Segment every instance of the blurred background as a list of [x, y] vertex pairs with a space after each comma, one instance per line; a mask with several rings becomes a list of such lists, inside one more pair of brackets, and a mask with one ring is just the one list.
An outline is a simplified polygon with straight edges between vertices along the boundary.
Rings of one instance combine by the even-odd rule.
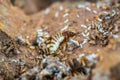
[[[23, 9], [26, 14], [30, 14], [35, 13], [46, 8], [55, 2], [62, 2], [66, 1], [73, 2], [85, 1], [86, 0], [10, 0], [13, 5], [18, 7], [22, 9]], [[99, 1], [97, 0], [88, 0], [86, 1], [94, 2]]]

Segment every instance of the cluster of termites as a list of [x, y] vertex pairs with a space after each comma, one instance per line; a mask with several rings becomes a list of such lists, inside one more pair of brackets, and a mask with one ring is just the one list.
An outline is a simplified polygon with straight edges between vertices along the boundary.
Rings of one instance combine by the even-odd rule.
[[[109, 38], [113, 35], [116, 39], [117, 37], [115, 34], [119, 32], [119, 30], [120, 26], [116, 23], [120, 23], [120, 22], [117, 22], [120, 20], [119, 11], [120, 8], [112, 8], [112, 9], [107, 11], [103, 11], [99, 16], [100, 17], [94, 17], [95, 20], [91, 22], [92, 23], [88, 26], [86, 26], [82, 25], [82, 27], [89, 29], [84, 32], [82, 32], [82, 37], [83, 35], [84, 39], [82, 43], [79, 43], [79, 41], [74, 40], [74, 36], [75, 38], [79, 33], [71, 31], [64, 31], [69, 27], [67, 26], [60, 30], [62, 31], [51, 36], [47, 31], [43, 30], [42, 29], [37, 31], [38, 33], [36, 42], [38, 46], [34, 46], [30, 44], [27, 40], [22, 38], [22, 36], [18, 36], [18, 38], [17, 42], [26, 46], [27, 45], [31, 47], [32, 48], [34, 47], [39, 54], [37, 54], [37, 55], [31, 52], [29, 54], [29, 52], [25, 54], [25, 58], [23, 60], [21, 59], [12, 59], [11, 62], [16, 63], [16, 65], [12, 65], [12, 67], [17, 66], [17, 68], [18, 68], [16, 72], [18, 74], [12, 74], [15, 75], [16, 80], [68, 80], [75, 76], [81, 75], [81, 76], [80, 80], [84, 76], [86, 76], [86, 80], [90, 76], [91, 72], [91, 71], [95, 66], [99, 59], [97, 54], [93, 53], [89, 55], [82, 53], [80, 53], [80, 55], [75, 54], [77, 55], [70, 57], [68, 56], [71, 56], [67, 53], [73, 53], [75, 52], [70, 52], [77, 48], [83, 48], [83, 45], [88, 42], [93, 45], [95, 45], [99, 44], [103, 46], [106, 46], [109, 42]], [[9, 41], [3, 40], [5, 41], [0, 42], [0, 44], [3, 46], [0, 46], [0, 53], [4, 53], [7, 56], [15, 55], [19, 52], [17, 48], [18, 48], [18, 45], [14, 41], [10, 39]], [[24, 61], [28, 61], [29, 63], [29, 58], [32, 63], [36, 62], [35, 63], [34, 65], [30, 65], [26, 62]], [[6, 71], [9, 67], [9, 64], [5, 64]], [[64, 23], [68, 23], [69, 22], [69, 18], [64, 21]], [[88, 7], [86, 7], [87, 12], [92, 10]], [[66, 17], [70, 14], [66, 13], [62, 16], [65, 17]], [[49, 13], [49, 9], [47, 9], [46, 12], [47, 15]], [[6, 74], [6, 72], [1, 72], [4, 70], [0, 70], [0, 73], [2, 73]], [[55, 16], [58, 17], [58, 13], [57, 12]], [[96, 14], [98, 12], [94, 11], [92, 11]], [[79, 17], [81, 16], [77, 15], [78, 18], [81, 18]], [[10, 67], [9, 71], [11, 69]], [[13, 73], [12, 70], [11, 73]]]
[[101, 44], [99, 45], [105, 46], [109, 43], [109, 39], [110, 35], [112, 35], [117, 32], [118, 32], [118, 28], [119, 28], [117, 24], [115, 23], [120, 20], [119, 11], [119, 9], [118, 8], [114, 8], [108, 11], [102, 13], [102, 15], [101, 13], [99, 17], [95, 17], [95, 21], [93, 22], [92, 20], [90, 27], [91, 25], [90, 37], [89, 35], [90, 40], [90, 44], [96, 45], [97, 44]]
[[41, 64], [40, 66], [37, 66], [27, 71], [20, 76], [21, 79], [23, 80], [23, 79], [27, 80], [31, 78], [35, 79], [36, 80], [49, 80], [47, 79], [54, 80], [60, 80], [65, 79], [67, 80], [74, 76], [79, 75], [88, 77], [93, 67], [94, 67], [98, 60], [98, 55], [94, 53], [90, 55], [81, 54], [77, 57], [71, 59], [65, 62], [64, 61], [60, 61], [59, 57], [57, 57], [47, 56], [46, 58], [42, 59]]
[[94, 67], [98, 60], [98, 55], [94, 53], [90, 55], [80, 54], [79, 57], [71, 59], [72, 60], [68, 61], [69, 65], [72, 69], [72, 74], [75, 75], [79, 75], [80, 74], [85, 75], [89, 75], [91, 71], [92, 68]]
[[7, 40], [9, 39], [7, 39], [2, 41], [1, 42], [1, 46], [0, 53], [6, 54], [4, 55], [7, 57], [12, 57], [13, 55], [17, 55], [19, 52], [19, 45], [17, 45], [17, 43], [12, 39]]
[[[52, 55], [57, 54], [58, 54], [59, 50], [61, 50], [61, 46], [63, 46], [65, 44], [73, 44], [72, 46], [73, 48], [73, 45], [78, 45], [79, 47], [79, 43], [73, 39], [71, 38], [78, 34], [79, 33], [75, 33], [70, 31], [63, 31], [65, 32], [57, 33], [57, 34], [53, 36], [48, 38], [45, 42], [45, 45], [43, 46], [39, 46], [39, 50], [41, 54], [41, 55], [48, 54], [50, 55], [46, 55], [40, 62], [40, 65], [38, 65], [35, 67], [29, 70], [24, 72], [24, 68], [21, 72], [23, 72], [20, 77], [20, 79], [24, 79], [27, 80], [31, 78], [37, 80], [49, 80], [47, 79], [54, 80], [60, 80], [65, 79], [67, 80], [74, 76], [79, 75], [83, 76], [81, 78], [84, 76], [88, 77], [93, 67], [96, 63], [99, 60], [95, 60], [98, 58], [98, 55], [93, 53], [94, 54], [89, 55], [85, 55], [84, 53], [79, 55], [78, 57], [70, 58], [66, 60], [61, 60], [60, 56], [59, 55], [55, 56]], [[69, 49], [70, 50], [72, 50], [70, 46]], [[44, 45], [41, 43], [40, 43], [40, 44]], [[66, 47], [68, 47], [67, 45]]]
[[69, 74], [70, 76], [70, 68], [69, 67], [64, 64], [66, 63], [60, 62], [58, 57], [46, 56], [48, 57], [44, 58], [41, 62], [41, 65], [39, 66], [37, 66], [24, 73], [20, 76], [21, 79], [24, 80], [22, 79], [29, 80], [31, 78], [35, 79], [36, 80], [60, 80], [66, 78]]
[[[59, 54], [60, 54], [60, 50], [63, 49], [61, 50], [66, 50], [67, 44], [67, 43], [70, 39], [71, 38], [75, 36], [76, 35], [78, 34], [71, 31], [63, 31], [65, 32], [60, 32], [50, 37], [44, 42], [45, 46], [39, 46], [39, 50], [40, 54], [48, 54], [46, 55], [52, 54], [56, 54], [54, 55]], [[63, 45], [63, 46], [62, 47], [62, 45]]]

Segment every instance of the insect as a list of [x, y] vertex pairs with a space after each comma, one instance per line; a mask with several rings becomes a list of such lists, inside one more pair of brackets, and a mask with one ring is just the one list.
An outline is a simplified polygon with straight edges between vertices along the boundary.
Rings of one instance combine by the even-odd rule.
[[41, 54], [50, 54], [57, 53], [58, 54], [62, 51], [59, 50], [61, 45], [66, 42], [72, 37], [76, 35], [78, 33], [76, 33], [69, 31], [63, 31], [65, 32], [60, 32], [52, 36], [51, 36], [49, 40], [47, 40], [47, 44], [46, 47], [42, 48], [39, 49]]
[[50, 53], [50, 52], [49, 48], [45, 47], [46, 48], [39, 48], [39, 53], [43, 55], [43, 57], [44, 57]]
[[27, 67], [25, 67], [21, 69], [19, 73], [20, 74], [22, 74], [27, 71]]
[[71, 67], [72, 71], [72, 75], [74, 76], [80, 74], [88, 75], [87, 74], [85, 67], [86, 64], [85, 64], [83, 59], [81, 64], [81, 60], [80, 62], [75, 58], [74, 58], [68, 62], [68, 65]]
[[76, 58], [76, 57], [72, 59], [68, 60], [68, 65], [71, 67], [72, 71], [72, 75], [74, 76], [79, 74], [87, 76], [88, 74], [89, 76], [90, 71], [87, 71], [87, 69], [91, 70], [94, 65], [94, 62], [93, 62], [89, 60], [97, 61], [94, 59], [98, 56], [91, 55], [85, 56], [87, 55], [82, 54], [80, 55], [78, 55], [80, 56]]
[[76, 33], [69, 31], [66, 31], [58, 33], [56, 35], [52, 36], [52, 37], [49, 44], [48, 43], [47, 48], [49, 48], [50, 52], [50, 54], [55, 53], [59, 48], [61, 44], [69, 40], [69, 38], [75, 36], [76, 34]]
[[1, 40], [1, 45], [2, 43], [0, 53], [6, 54], [4, 55], [7, 57], [11, 57], [17, 55], [19, 52], [19, 45], [12, 39], [7, 40], [9, 39], [7, 39], [2, 41]]

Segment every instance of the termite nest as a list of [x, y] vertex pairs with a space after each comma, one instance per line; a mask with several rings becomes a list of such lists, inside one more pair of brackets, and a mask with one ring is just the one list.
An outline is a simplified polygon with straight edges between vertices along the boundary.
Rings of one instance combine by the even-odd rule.
[[[63, 53], [61, 51], [65, 50], [63, 51], [65, 51], [68, 45], [67, 44], [67, 43], [70, 39], [71, 38], [78, 34], [79, 33], [75, 33], [71, 31], [68, 31], [60, 32], [52, 36], [48, 35], [48, 32], [45, 36], [45, 32], [44, 31], [43, 33], [41, 29], [41, 33], [39, 31], [38, 36], [39, 35], [37, 38], [37, 41], [36, 41], [38, 44], [38, 50], [40, 51], [37, 51], [41, 54], [46, 55], [52, 55], [50, 54], [55, 55]], [[41, 34], [40, 36], [39, 34], [40, 34]], [[48, 37], [45, 37], [46, 36]]]
[[109, 41], [109, 40], [111, 37], [113, 35], [119, 32], [119, 27], [120, 29], [119, 23], [117, 23], [120, 19], [120, 14], [119, 16], [120, 12], [119, 14], [120, 9], [117, 7], [115, 7], [109, 10], [104, 11], [98, 16], [100, 17], [95, 17], [95, 20], [91, 22], [91, 29], [89, 39], [90, 40], [89, 43], [93, 45], [100, 45], [104, 46], [108, 45]]
[[[46, 30], [42, 29], [37, 30], [37, 34], [36, 38], [31, 43], [28, 39], [24, 38], [25, 36], [20, 35], [16, 38], [18, 39], [13, 39], [7, 35], [7, 34], [0, 30], [0, 56], [4, 56], [0, 59], [1, 66], [0, 64], [0, 78], [3, 77], [3, 80], [54, 80], [69, 80], [77, 76], [81, 77], [78, 79], [83, 80], [90, 80], [87, 78], [90, 78], [92, 74], [92, 70], [96, 67], [96, 65], [100, 59], [101, 58], [99, 54], [96, 53], [100, 51], [99, 49], [92, 53], [92, 49], [87, 49], [89, 44], [94, 46], [98, 45], [103, 46], [107, 46], [114, 37], [114, 39], [118, 38], [118, 35], [120, 27], [120, 7], [116, 7], [110, 8], [111, 7], [106, 7], [104, 12], [103, 10], [97, 17], [94, 17], [94, 19], [88, 26], [82, 25], [80, 26], [85, 28], [86, 30], [83, 32], [76, 32], [68, 30], [67, 31], [68, 27], [73, 27], [77, 26], [77, 21], [75, 20], [65, 19], [64, 23], [66, 24], [70, 21], [71, 21], [69, 25], [67, 25], [63, 28], [62, 28], [60, 32], [51, 34]], [[88, 7], [84, 8], [89, 11], [93, 11], [94, 14], [98, 14], [97, 10], [93, 10]], [[63, 18], [67, 18], [72, 14], [66, 13], [64, 15], [63, 13]], [[77, 18], [81, 18], [81, 16], [77, 14]], [[49, 13], [49, 10], [45, 12], [45, 14]], [[112, 68], [112, 72], [115, 73], [113, 69]], [[60, 15], [56, 15], [57, 18]], [[92, 1], [96, 1], [94, 0], [89, 0]], [[63, 6], [62, 9], [63, 11]], [[6, 39], [1, 39], [4, 38]], [[114, 40], [113, 41], [114, 44]]]
[[45, 57], [47, 58], [42, 59], [40, 66], [37, 66], [27, 71], [20, 76], [21, 79], [25, 79], [27, 80], [31, 78], [34, 78], [36, 80], [56, 80], [69, 79], [73, 76], [80, 75], [88, 77], [90, 74], [93, 67], [94, 67], [98, 60], [98, 55], [93, 53], [92, 55], [87, 55], [83, 54], [79, 55], [79, 57], [74, 58], [67, 61], [60, 61], [59, 57], [55, 57], [51, 56], [52, 55]]
[[[1, 30], [0, 29], [0, 34], [2, 41], [1, 39], [0, 42], [0, 53], [5, 55], [7, 57], [11, 57], [18, 54], [19, 52], [19, 45], [17, 43], [17, 41], [16, 41], [10, 37], [8, 36], [10, 35], [8, 35], [4, 32]], [[4, 39], [2, 39], [2, 38], [3, 38]]]

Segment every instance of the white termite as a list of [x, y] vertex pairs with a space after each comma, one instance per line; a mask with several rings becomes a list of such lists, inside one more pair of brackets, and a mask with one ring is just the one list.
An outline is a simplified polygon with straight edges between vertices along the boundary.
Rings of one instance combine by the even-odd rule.
[[66, 17], [70, 14], [66, 13], [62, 16], [65, 17]]
[[91, 12], [91, 9], [88, 7], [85, 8], [85, 9], [90, 12]]
[[87, 26], [83, 24], [80, 26], [83, 28], [87, 28]]
[[55, 15], [56, 19], [59, 15], [59, 12], [56, 12]]
[[48, 7], [45, 11], [45, 13], [46, 15], [50, 13], [50, 9]]
[[69, 26], [67, 25], [65, 26], [60, 30], [63, 31], [67, 30]]
[[62, 11], [63, 10], [63, 6], [61, 6], [63, 5], [59, 6], [59, 10]]
[[66, 23], [70, 22], [69, 21], [69, 19], [67, 19], [63, 22]]

